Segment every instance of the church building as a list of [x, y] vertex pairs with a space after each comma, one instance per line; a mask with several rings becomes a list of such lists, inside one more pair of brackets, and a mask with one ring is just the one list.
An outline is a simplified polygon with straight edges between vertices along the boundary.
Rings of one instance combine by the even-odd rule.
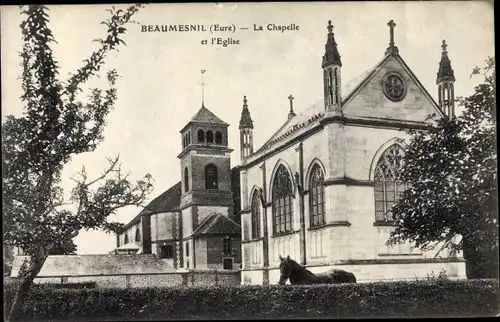
[[237, 168], [231, 169], [230, 156], [232, 150], [228, 146], [228, 124], [222, 120], [205, 107], [203, 103], [201, 108], [181, 131], [182, 150], [179, 155], [181, 180], [149, 203], [135, 218], [126, 225], [121, 233], [117, 235], [117, 247], [112, 253], [154, 254], [176, 268], [204, 270], [211, 269], [239, 269], [241, 264], [241, 228], [239, 224], [239, 173]]
[[344, 82], [342, 75], [343, 64], [333, 31], [333, 26], [329, 20], [327, 38], [322, 62], [318, 61], [318, 77], [323, 76], [324, 97], [299, 114], [294, 113], [293, 98], [290, 94], [290, 112], [286, 121], [260, 148], [253, 150], [253, 132], [268, 124], [254, 125], [250, 115], [251, 105], [244, 97], [240, 125], [240, 150], [242, 163], [240, 167], [241, 202], [242, 284], [276, 284], [279, 279], [279, 256], [289, 256], [314, 273], [318, 273], [333, 267], [344, 269], [355, 274], [359, 281], [425, 278], [430, 274], [445, 271], [450, 278], [464, 278], [465, 264], [461, 254], [453, 256], [445, 249], [436, 256], [436, 251], [422, 251], [407, 243], [392, 248], [385, 245], [393, 225], [391, 208], [407, 185], [396, 176], [408, 135], [400, 129], [424, 129], [429, 114], [441, 116], [454, 115], [454, 75], [444, 39], [435, 89], [438, 93], [438, 103], [434, 100], [402, 58], [394, 40], [394, 21], [389, 21], [390, 41], [378, 64], [350, 82]]

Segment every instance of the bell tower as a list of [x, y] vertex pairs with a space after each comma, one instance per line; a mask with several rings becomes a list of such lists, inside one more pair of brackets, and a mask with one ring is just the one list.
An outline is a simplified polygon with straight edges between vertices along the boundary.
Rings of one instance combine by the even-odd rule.
[[449, 58], [448, 59], [447, 45], [444, 39], [441, 46], [442, 47], [441, 60], [439, 64], [439, 70], [438, 70], [436, 83], [438, 87], [438, 98], [439, 106], [445, 115], [451, 118], [455, 116], [454, 103], [455, 100], [454, 95], [454, 83], [455, 81], [454, 72], [451, 66], [451, 62]]
[[228, 147], [228, 124], [220, 119], [203, 105], [196, 114], [180, 132], [182, 137], [183, 148], [178, 157], [181, 163], [182, 185], [181, 204], [181, 208], [190, 205], [196, 204], [208, 205], [212, 204], [232, 206], [232, 198], [230, 174], [230, 154], [233, 150]]
[[[205, 107], [202, 87], [202, 106], [180, 132], [182, 140], [182, 150], [178, 157], [180, 161], [181, 179], [181, 193], [179, 209], [180, 217], [178, 228], [182, 242], [183, 256], [182, 268], [193, 269], [206, 266], [208, 262], [214, 258], [207, 258], [207, 248], [196, 241], [201, 233], [200, 229], [204, 227], [208, 220], [217, 220], [227, 221], [234, 212], [234, 201], [231, 186], [231, 175], [230, 154], [233, 150], [228, 147], [228, 129], [229, 125]], [[206, 85], [202, 80], [202, 86]]]

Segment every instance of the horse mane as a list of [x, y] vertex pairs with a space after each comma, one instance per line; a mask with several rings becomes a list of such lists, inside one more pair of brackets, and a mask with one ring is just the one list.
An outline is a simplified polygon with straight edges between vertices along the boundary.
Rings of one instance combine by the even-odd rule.
[[292, 259], [289, 260], [293, 263], [292, 264], [295, 271], [296, 269], [297, 273], [305, 273], [311, 275], [315, 275], [310, 271], [306, 268], [306, 267], [299, 264], [299, 263]]

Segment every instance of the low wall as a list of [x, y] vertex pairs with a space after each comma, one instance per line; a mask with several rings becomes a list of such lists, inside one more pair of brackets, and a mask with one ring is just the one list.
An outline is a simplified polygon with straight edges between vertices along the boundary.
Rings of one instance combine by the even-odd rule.
[[240, 285], [240, 271], [220, 271], [213, 270], [209, 271], [195, 271], [164, 273], [125, 274], [90, 275], [84, 276], [47, 276], [35, 278], [35, 283], [67, 284], [72, 283], [81, 283], [96, 282], [96, 287], [105, 288], [113, 288], [117, 287], [132, 288], [155, 287], [182, 286], [181, 285], [187, 286], [232, 285]]

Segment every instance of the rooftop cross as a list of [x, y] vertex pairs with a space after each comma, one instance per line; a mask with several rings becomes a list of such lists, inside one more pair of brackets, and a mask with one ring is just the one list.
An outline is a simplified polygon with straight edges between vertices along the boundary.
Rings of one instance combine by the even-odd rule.
[[294, 98], [291, 94], [288, 98], [290, 102], [290, 111], [288, 117], [289, 119], [295, 116], [295, 114], [293, 110], [293, 100]]
[[204, 108], [204, 87], [208, 84], [204, 83], [204, 79], [203, 76], [206, 71], [207, 70], [201, 70], [201, 78], [202, 80], [200, 84], [202, 87], [202, 105]]
[[247, 106], [247, 100], [245, 95], [243, 101], [244, 102], [244, 106]]
[[394, 45], [394, 28], [396, 25], [393, 20], [390, 20], [387, 25], [390, 27], [390, 47], [393, 47]]

